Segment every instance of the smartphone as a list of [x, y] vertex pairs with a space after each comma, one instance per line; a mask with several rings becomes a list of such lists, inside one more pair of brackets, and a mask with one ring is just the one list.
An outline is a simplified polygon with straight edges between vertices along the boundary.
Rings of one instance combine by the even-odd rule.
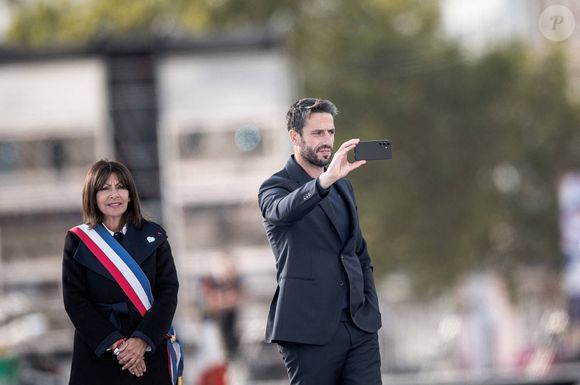
[[392, 159], [392, 145], [390, 139], [385, 139], [381, 140], [361, 141], [357, 144], [354, 150], [354, 156], [355, 160], [377, 160]]

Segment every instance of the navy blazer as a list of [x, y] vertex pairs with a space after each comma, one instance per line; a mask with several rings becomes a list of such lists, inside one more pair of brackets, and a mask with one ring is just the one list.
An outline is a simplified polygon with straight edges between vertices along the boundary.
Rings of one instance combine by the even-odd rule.
[[349, 299], [349, 308], [352, 320], [362, 330], [373, 334], [381, 327], [381, 319], [370, 257], [360, 228], [352, 185], [344, 177], [332, 185], [344, 198], [350, 212], [352, 226], [346, 243], [340, 237], [331, 202], [317, 183], [317, 179], [310, 177], [291, 155], [284, 169], [265, 180], [260, 188], [258, 198], [266, 233], [276, 259], [277, 279], [277, 288], [270, 308], [266, 332], [266, 342], [285, 341], [312, 344], [324, 344], [330, 341], [338, 327], [343, 309], [345, 294]]

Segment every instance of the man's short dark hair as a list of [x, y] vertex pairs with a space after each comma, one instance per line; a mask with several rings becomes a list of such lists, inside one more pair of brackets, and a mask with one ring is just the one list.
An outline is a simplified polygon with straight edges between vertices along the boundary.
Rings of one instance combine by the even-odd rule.
[[301, 134], [306, 121], [310, 116], [311, 113], [329, 113], [334, 117], [338, 114], [338, 110], [334, 104], [329, 100], [314, 98], [304, 98], [295, 102], [290, 108], [286, 115], [287, 121], [287, 128], [289, 132], [292, 129]]

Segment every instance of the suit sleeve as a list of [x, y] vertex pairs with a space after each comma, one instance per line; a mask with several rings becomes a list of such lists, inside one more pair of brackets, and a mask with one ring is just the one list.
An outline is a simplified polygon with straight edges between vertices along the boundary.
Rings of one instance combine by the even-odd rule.
[[154, 301], [151, 308], [147, 312], [145, 316], [136, 329], [132, 336], [141, 338], [147, 342], [151, 347], [152, 351], [160, 344], [170, 328], [177, 305], [177, 299], [179, 284], [176, 270], [169, 242], [166, 240], [156, 249], [156, 275], [154, 293]]
[[67, 313], [80, 337], [85, 343], [89, 345], [96, 355], [100, 357], [114, 342], [123, 337], [119, 330], [114, 327], [111, 322], [104, 318], [96, 309], [90, 298], [87, 287], [85, 268], [73, 258], [80, 241], [76, 236], [69, 232], [66, 236], [63, 257], [62, 277], [64, 306]]
[[260, 208], [263, 218], [271, 224], [280, 225], [287, 225], [296, 222], [312, 211], [316, 205], [329, 193], [320, 187], [318, 179], [314, 179], [293, 190], [288, 180], [278, 176], [273, 176], [264, 182], [260, 188], [258, 198]]

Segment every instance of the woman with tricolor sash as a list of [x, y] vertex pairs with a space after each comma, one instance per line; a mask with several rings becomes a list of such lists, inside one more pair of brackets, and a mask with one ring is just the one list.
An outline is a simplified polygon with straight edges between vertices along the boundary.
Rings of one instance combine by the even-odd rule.
[[136, 186], [129, 170], [117, 161], [101, 160], [93, 164], [86, 175], [82, 194], [83, 224], [71, 228], [65, 238], [62, 279], [65, 308], [75, 328], [73, 354], [69, 385], [96, 385], [133, 384], [170, 385], [180, 384], [183, 367], [182, 354], [172, 323], [177, 304], [178, 280], [173, 257], [164, 228], [143, 218]]

